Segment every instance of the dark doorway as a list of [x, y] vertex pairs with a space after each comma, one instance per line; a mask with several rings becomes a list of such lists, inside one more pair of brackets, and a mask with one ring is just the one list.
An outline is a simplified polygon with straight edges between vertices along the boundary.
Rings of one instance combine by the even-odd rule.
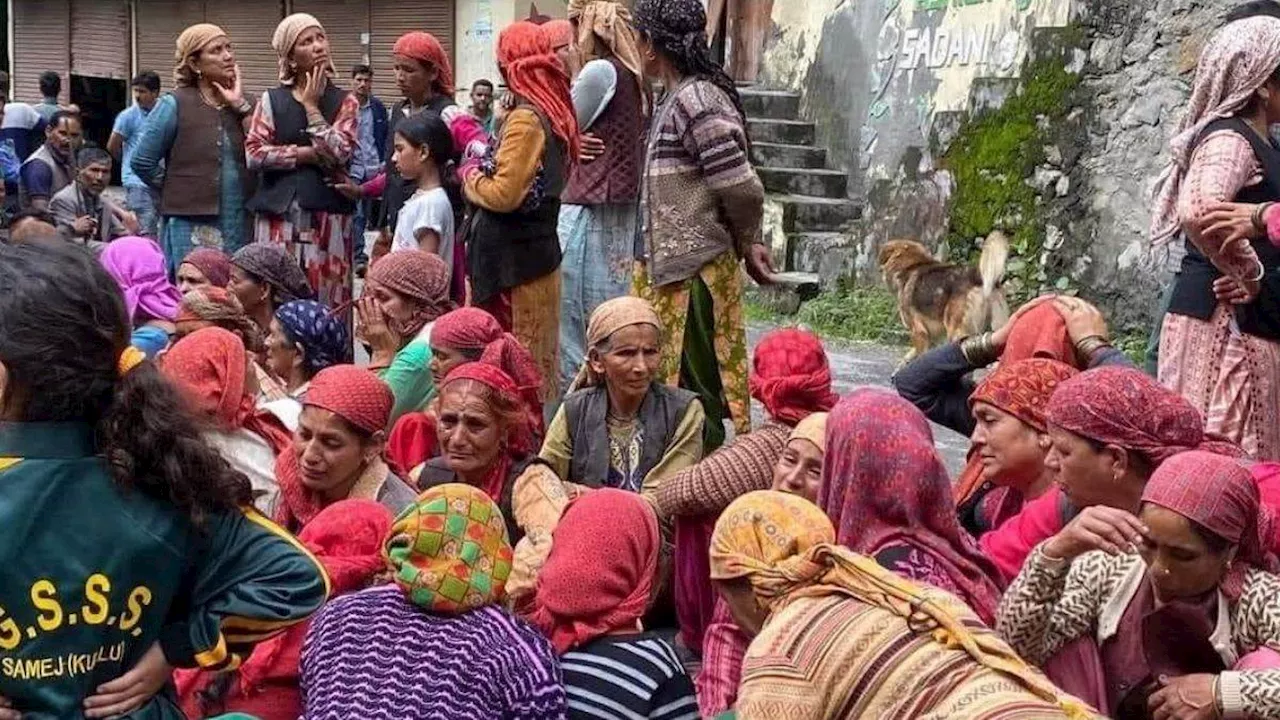
[[[71, 74], [70, 102], [78, 106], [81, 112], [84, 137], [86, 143], [91, 142], [105, 149], [117, 114], [127, 108], [130, 99], [128, 83], [124, 80]], [[112, 174], [112, 185], [120, 185], [120, 167], [114, 166]]]

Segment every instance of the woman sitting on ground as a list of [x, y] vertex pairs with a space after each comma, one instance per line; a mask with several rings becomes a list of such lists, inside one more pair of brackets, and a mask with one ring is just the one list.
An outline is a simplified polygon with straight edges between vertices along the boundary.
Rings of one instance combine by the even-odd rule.
[[350, 362], [352, 358], [352, 342], [346, 323], [326, 306], [311, 300], [294, 300], [277, 309], [271, 323], [266, 341], [267, 366], [271, 373], [281, 380], [288, 395], [298, 400], [304, 399], [310, 383], [316, 374], [329, 367]]
[[895, 575], [868, 558], [835, 544], [835, 529], [822, 511], [798, 496], [760, 490], [733, 502], [717, 522], [712, 551], [713, 577], [742, 628], [755, 636], [747, 653], [736, 713], [741, 720], [920, 717], [968, 720], [1031, 716], [1041, 720], [1097, 717], [1082, 703], [1061, 693], [1036, 670], [1025, 663], [955, 596]]
[[543, 635], [502, 608], [512, 555], [503, 517], [493, 500], [477, 487], [453, 483], [428, 489], [394, 523], [382, 550], [393, 582], [348, 595], [327, 604], [314, 618], [302, 658], [303, 718], [369, 717], [538, 720], [565, 716], [566, 697], [554, 651]]
[[[1043, 662], [1064, 645], [1079, 638], [1096, 638], [1100, 651], [1093, 666], [1108, 691], [1106, 711], [1116, 717], [1280, 717], [1280, 670], [1254, 668], [1251, 652], [1280, 650], [1280, 583], [1274, 558], [1259, 544], [1271, 515], [1260, 510], [1257, 488], [1248, 472], [1236, 459], [1193, 450], [1163, 461], [1145, 485], [1138, 514], [1090, 508], [1055, 536], [1037, 547], [1004, 597], [998, 627], [1000, 634], [1031, 662]], [[1273, 652], [1264, 652], [1266, 668], [1280, 667]]]
[[661, 533], [651, 503], [633, 493], [607, 488], [585, 494], [569, 504], [554, 532], [554, 545], [539, 575], [531, 610], [524, 616], [547, 635], [559, 656], [566, 691], [571, 700], [567, 717], [571, 720], [645, 718], [668, 720], [697, 720], [698, 712], [691, 681], [668, 641], [645, 630], [642, 619], [651, 604], [660, 575]]
[[175, 330], [173, 322], [177, 315], [182, 296], [169, 281], [165, 271], [165, 260], [159, 246], [149, 238], [133, 236], [120, 238], [108, 244], [99, 256], [99, 261], [116, 282], [124, 296], [127, 311], [133, 322], [132, 345], [142, 351], [149, 359], [153, 359], [169, 346]]
[[[178, 670], [174, 677], [181, 706], [188, 718], [209, 718], [228, 713], [243, 713], [259, 720], [296, 720], [301, 716], [302, 704], [299, 683], [299, 661], [310, 623], [300, 623], [283, 634], [258, 646], [238, 669], [223, 674], [196, 670]], [[393, 520], [391, 513], [380, 504], [367, 500], [344, 500], [329, 506], [318, 514], [299, 534], [298, 538], [322, 565], [330, 582], [330, 600], [369, 587], [385, 569], [381, 553], [383, 542]]]
[[291, 436], [285, 418], [257, 405], [258, 388], [253, 369], [253, 359], [237, 335], [216, 326], [195, 331], [176, 343], [163, 357], [163, 371], [184, 390], [196, 412], [212, 424], [202, 437], [234, 468], [248, 476], [256, 497], [255, 505], [269, 517], [275, 508], [279, 491], [275, 474], [276, 456], [290, 448]]
[[193, 250], [186, 255], [178, 266], [174, 283], [183, 294], [206, 287], [227, 288], [231, 278], [231, 258], [219, 249], [207, 247], [201, 247]]
[[261, 328], [268, 328], [276, 310], [285, 303], [295, 300], [313, 298], [313, 292], [301, 267], [281, 246], [273, 243], [254, 243], [239, 250], [232, 258], [231, 281], [229, 287], [236, 295], [248, 316]]
[[280, 502], [276, 505], [275, 520], [295, 534], [313, 520], [325, 507], [345, 499], [374, 499], [396, 515], [413, 501], [417, 493], [389, 468], [383, 458], [387, 423], [393, 400], [390, 391], [383, 382], [367, 370], [350, 365], [334, 365], [316, 375], [306, 396], [291, 450], [279, 454], [274, 470], [280, 487]]
[[550, 425], [540, 455], [564, 481], [591, 487], [611, 487], [653, 495], [667, 478], [701, 460], [704, 413], [695, 393], [665, 386], [656, 380], [661, 350], [662, 323], [649, 303], [636, 297], [619, 297], [601, 304], [592, 315], [588, 328], [588, 361]]
[[370, 347], [371, 363], [369, 367], [391, 388], [396, 400], [389, 420], [392, 427], [403, 414], [424, 409], [434, 394], [435, 388], [429, 366], [432, 356], [429, 340], [434, 321], [453, 308], [449, 292], [449, 268], [439, 256], [419, 250], [408, 250], [390, 254], [374, 262], [368, 271], [364, 294], [357, 302], [359, 321], [357, 336]]

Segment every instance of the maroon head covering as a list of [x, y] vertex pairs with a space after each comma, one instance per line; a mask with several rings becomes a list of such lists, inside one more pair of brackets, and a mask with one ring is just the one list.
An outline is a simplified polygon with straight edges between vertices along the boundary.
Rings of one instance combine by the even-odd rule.
[[1248, 469], [1235, 459], [1204, 451], [1191, 451], [1176, 454], [1166, 459], [1155, 471], [1145, 487], [1142, 500], [1178, 513], [1238, 548], [1237, 560], [1222, 581], [1221, 590], [1230, 600], [1237, 600], [1243, 588], [1245, 565], [1275, 573], [1277, 559], [1264, 549], [1270, 536], [1272, 518], [1270, 510], [1260, 504], [1259, 490]]
[[450, 269], [438, 255], [420, 250], [405, 250], [388, 254], [370, 266], [367, 277], [368, 284], [386, 288], [405, 296], [415, 305], [416, 309], [412, 317], [394, 328], [406, 341], [417, 334], [425, 325], [451, 310], [453, 305], [450, 296]]
[[231, 264], [231, 258], [223, 252], [214, 248], [202, 247], [193, 250], [184, 257], [181, 264], [189, 264], [198, 269], [213, 286], [220, 288], [226, 288], [230, 282]]
[[838, 398], [832, 392], [828, 360], [820, 340], [814, 334], [795, 328], [787, 328], [774, 331], [764, 336], [754, 352], [752, 372], [749, 379], [751, 395], [761, 402], [771, 417], [792, 427], [811, 413], [830, 411]]
[[1164, 387], [1145, 374], [1133, 368], [1109, 366], [1087, 371], [1061, 384], [1050, 400], [1046, 413], [1049, 423], [1098, 443], [1114, 445], [1140, 453], [1156, 465], [1179, 453], [1197, 449], [1237, 458], [1245, 456], [1240, 448], [1228, 442], [1207, 439], [1201, 414], [1182, 396]]
[[462, 307], [447, 313], [436, 320], [432, 327], [430, 341], [433, 346], [458, 350], [481, 352], [491, 343], [503, 336], [505, 332], [499, 322], [489, 313], [477, 307]]
[[828, 416], [825, 460], [818, 502], [836, 526], [838, 542], [854, 551], [872, 556], [891, 546], [906, 545], [926, 555], [945, 571], [965, 602], [986, 622], [993, 622], [999, 601], [998, 570], [981, 552], [972, 537], [959, 526], [945, 469], [936, 452], [929, 422], [918, 409], [895, 394], [877, 388], [861, 388], [841, 399]]
[[333, 365], [319, 372], [312, 380], [303, 404], [331, 411], [355, 427], [372, 434], [386, 429], [394, 404], [394, 394], [383, 381], [370, 371], [351, 365]]

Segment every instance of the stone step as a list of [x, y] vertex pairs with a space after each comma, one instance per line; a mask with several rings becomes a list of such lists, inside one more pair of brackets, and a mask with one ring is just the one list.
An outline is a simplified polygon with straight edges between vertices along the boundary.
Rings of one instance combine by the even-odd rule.
[[748, 293], [755, 302], [784, 315], [793, 315], [798, 312], [802, 303], [818, 296], [822, 289], [821, 280], [818, 275], [812, 273], [782, 272], [774, 275], [774, 283], [767, 286], [760, 286], [753, 283], [748, 286]]
[[795, 120], [760, 119], [748, 117], [748, 125], [751, 141], [756, 142], [777, 143], [799, 145], [812, 145], [815, 141], [815, 127], [812, 122]]
[[742, 100], [745, 112], [749, 118], [793, 120], [799, 118], [800, 106], [800, 94], [789, 91], [760, 89], [756, 87], [739, 88], [739, 94]]
[[844, 171], [825, 169], [778, 167], [758, 167], [757, 171], [767, 191], [780, 193], [831, 198], [846, 198], [848, 179]]
[[758, 166], [769, 167], [814, 168], [822, 168], [826, 167], [827, 152], [825, 148], [802, 145], [793, 145], [763, 142], [752, 142], [752, 162]]
[[822, 287], [837, 287], [839, 280], [854, 277], [856, 273], [859, 248], [851, 235], [839, 232], [803, 232], [787, 235], [787, 269], [796, 272], [817, 274]]
[[772, 195], [771, 199], [780, 204], [783, 211], [782, 228], [785, 233], [835, 231], [841, 230], [848, 223], [861, 217], [861, 205], [848, 199], [837, 199], [789, 194]]

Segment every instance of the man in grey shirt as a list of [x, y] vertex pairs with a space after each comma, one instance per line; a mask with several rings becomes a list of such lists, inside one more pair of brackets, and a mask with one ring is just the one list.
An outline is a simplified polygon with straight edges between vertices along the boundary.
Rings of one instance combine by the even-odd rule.
[[59, 233], [64, 239], [98, 249], [115, 238], [139, 233], [140, 227], [136, 216], [102, 196], [111, 176], [112, 158], [106, 151], [95, 146], [81, 149], [77, 155], [78, 172], [75, 181], [55, 194], [50, 202], [50, 210], [54, 216]]

